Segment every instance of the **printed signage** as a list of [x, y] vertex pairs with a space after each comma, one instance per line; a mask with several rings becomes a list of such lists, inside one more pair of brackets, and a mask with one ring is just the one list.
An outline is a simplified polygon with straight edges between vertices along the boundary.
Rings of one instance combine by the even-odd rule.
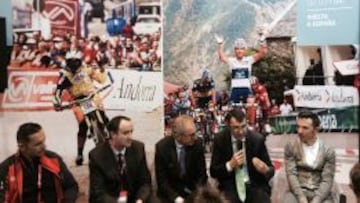
[[294, 99], [294, 103], [296, 107], [322, 108], [337, 108], [353, 106], [357, 106], [359, 103], [359, 98], [358, 93], [356, 88], [349, 86], [312, 86], [295, 86], [293, 92]]
[[58, 71], [21, 71], [11, 70], [8, 80], [8, 87], [4, 95], [2, 107], [6, 109], [10, 108], [19, 109], [29, 108], [32, 109], [37, 109], [52, 108], [52, 101], [54, 93], [59, 75]]
[[345, 61], [341, 61], [335, 62], [333, 63], [336, 68], [336, 69], [340, 71], [341, 75], [355, 75], [360, 73], [359, 68], [360, 70], [359, 64], [359, 60], [343, 60]]
[[[162, 76], [160, 72], [146, 72], [115, 70], [109, 70], [115, 82], [112, 86], [112, 88], [102, 94], [105, 109], [120, 110], [130, 110], [150, 112], [156, 108], [161, 106], [163, 97]], [[9, 74], [8, 83], [8, 88], [5, 93], [3, 99], [2, 108], [6, 110], [14, 109], [23, 110], [49, 110], [53, 109], [52, 99], [53, 99], [59, 75], [58, 70], [46, 70], [32, 69], [26, 70], [12, 69]], [[66, 103], [70, 97], [64, 91], [63, 99]]]
[[308, 46], [309, 45], [332, 45], [355, 44], [359, 44], [359, 10], [359, 0], [299, 0], [297, 3], [297, 35], [298, 45]]
[[140, 72], [136, 71], [114, 70], [109, 70], [113, 77], [115, 82], [113, 85], [113, 89], [104, 101], [105, 109], [130, 109], [149, 112], [162, 105], [163, 92], [162, 81], [162, 77], [161, 73], [157, 72]]
[[45, 2], [45, 15], [51, 22], [51, 30], [53, 35], [60, 35], [62, 36], [66, 34], [70, 33], [74, 35], [79, 35], [79, 21], [78, 2], [73, 0], [48, 0], [46, 1]]

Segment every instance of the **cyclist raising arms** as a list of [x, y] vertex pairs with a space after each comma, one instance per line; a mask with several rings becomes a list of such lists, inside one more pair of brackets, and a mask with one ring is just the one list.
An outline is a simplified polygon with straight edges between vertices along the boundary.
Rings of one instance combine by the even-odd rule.
[[224, 49], [224, 39], [215, 34], [215, 36], [218, 46], [217, 52], [220, 60], [228, 65], [230, 69], [231, 73], [231, 93], [230, 100], [234, 103], [238, 103], [241, 101], [245, 104], [248, 95], [252, 93], [251, 89], [250, 80], [251, 75], [252, 65], [259, 60], [265, 55], [266, 51], [266, 47], [265, 38], [263, 34], [263, 31], [259, 31], [260, 38], [259, 49], [255, 54], [247, 56], [248, 48], [246, 41], [242, 38], [236, 39], [233, 46], [234, 50], [234, 57], [229, 57], [225, 54]]

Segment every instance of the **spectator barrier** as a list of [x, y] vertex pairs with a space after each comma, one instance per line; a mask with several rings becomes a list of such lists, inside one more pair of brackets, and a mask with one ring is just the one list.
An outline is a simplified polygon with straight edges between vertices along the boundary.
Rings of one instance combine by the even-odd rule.
[[[321, 131], [339, 131], [343, 132], [346, 131], [351, 132], [355, 131], [359, 132], [359, 106], [351, 106], [348, 107], [328, 109], [314, 110], [319, 115], [321, 123]], [[270, 124], [272, 128], [272, 134], [296, 133], [296, 119], [297, 113], [293, 113], [287, 116], [275, 116], [270, 118]]]

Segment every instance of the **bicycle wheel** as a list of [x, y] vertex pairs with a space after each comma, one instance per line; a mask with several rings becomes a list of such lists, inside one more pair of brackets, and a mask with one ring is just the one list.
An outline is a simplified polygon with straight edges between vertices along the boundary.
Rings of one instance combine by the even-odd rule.
[[100, 144], [101, 143], [105, 142], [105, 137], [104, 132], [100, 129], [99, 122], [98, 123], [97, 119], [91, 119], [91, 128], [92, 128], [91, 130], [93, 134], [93, 138], [96, 145]]

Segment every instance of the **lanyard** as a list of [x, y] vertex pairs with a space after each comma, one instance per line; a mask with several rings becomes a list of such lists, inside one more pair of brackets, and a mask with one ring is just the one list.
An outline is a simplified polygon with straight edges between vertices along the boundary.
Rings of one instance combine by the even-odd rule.
[[38, 172], [37, 187], [38, 191], [37, 193], [37, 197], [38, 203], [41, 203], [41, 195], [42, 179], [42, 168], [40, 163], [38, 166]]

